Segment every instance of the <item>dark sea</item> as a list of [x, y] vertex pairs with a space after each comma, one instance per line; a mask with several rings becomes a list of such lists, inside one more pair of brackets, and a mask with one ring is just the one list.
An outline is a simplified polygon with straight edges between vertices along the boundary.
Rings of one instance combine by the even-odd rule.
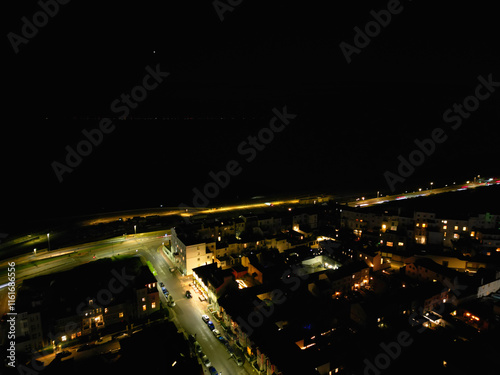
[[[192, 102], [184, 98], [178, 102], [151, 100], [124, 120], [113, 118], [105, 105], [99, 115], [64, 115], [20, 120], [5, 132], [3, 153], [4, 197], [2, 204], [1, 226], [6, 233], [12, 227], [22, 227], [23, 223], [53, 218], [147, 207], [168, 207], [205, 205], [210, 206], [236, 202], [258, 196], [286, 197], [309, 194], [357, 195], [373, 196], [392, 193], [385, 177], [386, 172], [398, 173], [398, 155], [406, 158], [417, 148], [414, 141], [428, 138], [435, 127], [444, 127], [441, 117], [444, 100], [433, 100], [440, 104], [420, 112], [421, 104], [413, 97], [398, 95], [398, 86], [384, 89], [385, 97], [378, 98], [376, 87], [360, 90], [352, 87], [330, 92], [313, 92], [309, 96], [304, 88], [300, 95], [259, 100], [255, 98], [245, 103], [228, 101], [222, 104], [200, 99]], [[495, 131], [491, 133], [493, 117], [488, 107], [483, 114], [479, 112], [456, 132], [448, 131], [449, 137], [411, 173], [395, 185], [395, 192], [429, 187], [432, 181], [435, 187], [472, 180], [476, 176], [498, 175]], [[92, 133], [106, 117], [111, 119], [110, 130], [89, 149], [86, 132]], [[283, 113], [286, 107], [290, 122], [279, 131], [270, 131], [270, 123], [277, 111]], [[222, 183], [214, 190], [214, 176], [222, 174]], [[228, 182], [224, 178], [228, 169], [234, 168]], [[196, 198], [197, 192], [205, 193], [205, 200]], [[75, 157], [75, 149], [86, 155]], [[56, 163], [60, 170], [58, 178], [55, 168]]]

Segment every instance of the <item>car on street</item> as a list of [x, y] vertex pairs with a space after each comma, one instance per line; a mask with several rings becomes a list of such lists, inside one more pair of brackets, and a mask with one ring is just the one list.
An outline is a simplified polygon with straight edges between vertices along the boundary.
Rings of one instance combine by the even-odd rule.
[[232, 356], [234, 360], [235, 360], [238, 366], [243, 366], [244, 362], [244, 357], [236, 355], [234, 355]]
[[192, 298], [191, 292], [189, 290], [187, 292], [186, 290], [185, 296], [186, 294], [186, 298]]
[[219, 342], [220, 342], [225, 345], [229, 342], [222, 336], [219, 336], [218, 338]]
[[213, 333], [215, 337], [219, 337], [220, 335], [220, 331], [216, 329], [213, 329], [212, 332]]
[[194, 346], [195, 350], [197, 353], [201, 353], [202, 352], [202, 348], [201, 345], [197, 342], [195, 342]]
[[113, 339], [118, 339], [118, 340], [129, 337], [128, 333], [121, 333], [119, 334], [115, 335], [114, 334]]
[[207, 323], [207, 325], [212, 331], [213, 329], [214, 331], [215, 327], [212, 321], [209, 320]]
[[210, 375], [217, 375], [219, 374], [216, 369], [212, 366], [210, 368], [209, 366]]
[[210, 319], [208, 315], [202, 315], [202, 320], [206, 323], [210, 321]]
[[202, 353], [200, 353], [201, 360], [203, 363], [207, 368], [211, 366], [211, 363], [207, 355], [206, 355]]

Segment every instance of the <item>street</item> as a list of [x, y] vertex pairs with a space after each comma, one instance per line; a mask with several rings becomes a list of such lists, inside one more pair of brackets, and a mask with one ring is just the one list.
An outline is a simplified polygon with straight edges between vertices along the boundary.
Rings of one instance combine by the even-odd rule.
[[[62, 249], [44, 254], [33, 254], [20, 257], [20, 263], [16, 263], [16, 284], [18, 288], [23, 279], [67, 270], [88, 262], [120, 254], [138, 255], [151, 262], [158, 273], [157, 278], [158, 282], [163, 282], [176, 302], [175, 307], [168, 307], [173, 313], [173, 320], [179, 330], [185, 332], [186, 339], [188, 334], [196, 334], [196, 339], [202, 345], [203, 350], [219, 373], [235, 375], [248, 374], [252, 373], [250, 365], [246, 363], [240, 368], [231, 357], [224, 345], [219, 342], [201, 318], [204, 313], [212, 317], [207, 309], [208, 301], [200, 302], [198, 295], [189, 285], [192, 280], [191, 276], [181, 276], [178, 271], [174, 273], [170, 272], [170, 265], [162, 254], [161, 246], [167, 239], [158, 235], [164, 235], [170, 231], [159, 231], [121, 238], [107, 240], [94, 243], [90, 246], [83, 245]], [[1, 314], [7, 311], [7, 288], [0, 288]], [[0, 285], [6, 284], [6, 268], [3, 268], [0, 281]], [[90, 355], [95, 350], [90, 350], [86, 352], [78, 353], [77, 357]], [[185, 297], [185, 290], [191, 290], [193, 298], [189, 299]], [[162, 303], [167, 309], [167, 302], [165, 296], [161, 296]], [[216, 327], [223, 335], [223, 329], [213, 320]], [[203, 364], [204, 373], [209, 374], [208, 370]], [[50, 360], [50, 356], [44, 359]]]
[[[171, 273], [169, 269], [170, 265], [162, 254], [154, 249], [143, 249], [143, 255], [152, 262], [158, 274], [157, 278], [159, 282], [164, 282], [166, 287], [173, 297], [176, 304], [174, 307], [170, 308], [174, 316], [173, 320], [177, 327], [185, 331], [186, 335], [191, 334], [196, 335], [196, 339], [201, 345], [203, 350], [219, 373], [232, 375], [251, 374], [252, 372], [250, 365], [245, 362], [244, 366], [240, 367], [235, 362], [225, 348], [223, 344], [218, 341], [206, 324], [200, 317], [204, 314], [209, 315], [217, 329], [224, 335], [223, 330], [212, 317], [207, 310], [208, 302], [201, 302], [198, 297], [199, 296], [189, 285], [192, 281], [192, 276], [180, 276], [179, 272]], [[189, 299], [185, 297], [185, 290], [190, 290], [194, 298]], [[208, 369], [203, 365], [205, 374], [209, 374]], [[166, 300], [163, 295], [162, 301], [166, 307]]]

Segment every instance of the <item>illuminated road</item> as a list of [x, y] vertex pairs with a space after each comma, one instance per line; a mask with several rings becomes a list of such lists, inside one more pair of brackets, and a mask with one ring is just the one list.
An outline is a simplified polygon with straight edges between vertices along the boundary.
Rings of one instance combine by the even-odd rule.
[[[18, 288], [23, 279], [68, 270], [77, 266], [97, 259], [109, 257], [120, 254], [132, 254], [137, 253], [136, 250], [157, 248], [164, 240], [160, 235], [165, 235], [169, 231], [159, 231], [142, 234], [138, 234], [137, 237], [119, 237], [97, 242], [71, 247], [49, 252], [38, 252], [36, 255], [32, 253], [0, 262], [0, 285], [4, 286], [7, 282], [7, 272], [8, 262], [16, 261], [15, 269], [16, 285]], [[2, 287], [0, 290], [0, 314], [7, 312], [7, 287]]]
[[[121, 237], [63, 249], [47, 253], [25, 255], [16, 259], [16, 283], [18, 287], [22, 280], [28, 278], [45, 274], [68, 270], [82, 264], [99, 259], [121, 254], [139, 255], [145, 259], [151, 261], [158, 274], [157, 279], [164, 282], [177, 304], [172, 309], [176, 325], [189, 333], [194, 333], [202, 346], [204, 352], [218, 371], [227, 374], [241, 375], [252, 373], [245, 369], [250, 366], [238, 367], [235, 361], [231, 359], [224, 346], [218, 342], [201, 318], [201, 314], [208, 314], [207, 307], [207, 302], [201, 302], [192, 289], [193, 299], [185, 299], [185, 290], [188, 290], [191, 277], [183, 277], [169, 271], [170, 266], [160, 252], [162, 243], [166, 241], [164, 235], [170, 232], [165, 230], [155, 232], [143, 233], [136, 236]], [[0, 297], [2, 301], [1, 313], [7, 312], [7, 288], [1, 288]], [[4, 284], [6, 280], [6, 260], [0, 275], [0, 284]], [[166, 298], [161, 295], [162, 304], [166, 306]], [[203, 366], [204, 371], [207, 375], [209, 370]]]
[[[203, 351], [208, 357], [216, 369], [224, 374], [239, 375], [253, 373], [246, 370], [251, 367], [246, 363], [244, 367], [238, 367], [235, 361], [230, 357], [223, 344], [219, 343], [214, 335], [201, 318], [202, 314], [210, 315], [207, 310], [207, 302], [201, 302], [194, 290], [190, 288], [189, 284], [192, 280], [192, 276], [179, 276], [179, 272], [171, 273], [169, 270], [170, 266], [161, 252], [151, 250], [146, 252], [145, 257], [152, 262], [158, 274], [158, 281], [164, 282], [167, 289], [173, 297], [176, 304], [173, 308], [169, 308], [174, 312], [174, 321], [178, 327], [182, 327], [187, 334], [196, 334], [196, 338], [202, 347]], [[185, 296], [186, 289], [192, 292], [193, 298], [187, 299]], [[214, 322], [219, 331], [223, 334], [223, 329]], [[204, 374], [209, 374], [208, 369], [204, 366]], [[166, 304], [166, 299], [161, 297], [163, 303]]]
[[377, 204], [381, 204], [392, 201], [402, 200], [433, 195], [451, 192], [461, 191], [465, 190], [474, 189], [480, 187], [495, 185], [500, 185], [500, 180], [494, 178], [494, 182], [486, 184], [487, 183], [468, 183], [461, 185], [454, 185], [446, 187], [432, 189], [407, 193], [381, 197], [366, 199], [359, 198], [354, 201], [348, 202], [347, 205], [351, 207], [365, 207], [372, 206]]

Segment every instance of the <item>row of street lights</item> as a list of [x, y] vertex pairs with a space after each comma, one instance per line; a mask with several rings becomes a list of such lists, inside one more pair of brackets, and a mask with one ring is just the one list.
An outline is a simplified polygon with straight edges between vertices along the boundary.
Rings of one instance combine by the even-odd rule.
[[[47, 233], [48, 249], [49, 252], [50, 250], [50, 233]], [[136, 225], [134, 225], [134, 235], [136, 235]], [[36, 256], [36, 252], [37, 250], [35, 247], [34, 249], [34, 253]]]
[[[50, 250], [50, 233], [47, 233], [48, 249], [49, 252]], [[36, 252], [37, 250], [35, 247], [34, 249], [34, 253], [36, 256]]]

